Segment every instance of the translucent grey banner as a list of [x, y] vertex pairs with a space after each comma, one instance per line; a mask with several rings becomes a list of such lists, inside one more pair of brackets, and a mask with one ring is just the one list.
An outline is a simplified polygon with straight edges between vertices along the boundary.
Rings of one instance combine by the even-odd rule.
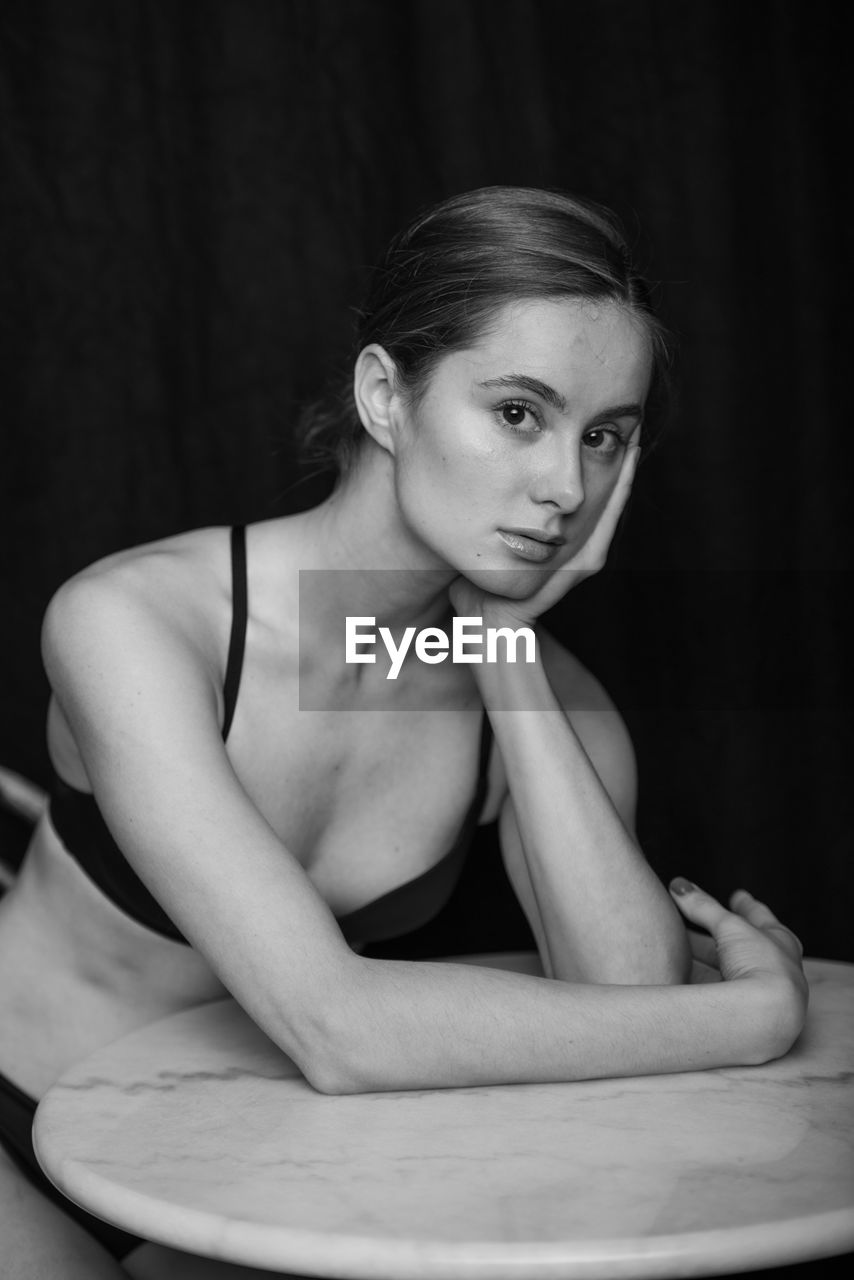
[[[544, 666], [567, 711], [591, 706], [590, 687], [582, 673], [573, 681], [569, 659], [558, 677], [553, 651], [541, 644], [543, 629], [551, 633], [603, 683], [619, 707], [701, 710], [839, 710], [848, 702], [852, 573], [793, 570], [605, 571], [569, 589], [528, 636], [517, 622], [505, 634], [489, 635], [491, 614], [478, 625], [477, 596], [469, 597], [462, 618], [448, 606], [448, 574], [438, 571], [387, 570], [301, 570], [299, 576], [299, 709], [333, 711], [439, 711], [480, 706], [483, 682], [488, 680], [489, 704], [492, 708], [539, 709], [555, 703], [534, 668]], [[497, 596], [510, 590], [520, 604], [539, 590], [554, 570], [478, 571], [476, 586]]]
[[[537, 667], [540, 662], [536, 629], [508, 618], [485, 616], [475, 597], [468, 613], [456, 613], [448, 601], [449, 575], [438, 570], [301, 570], [299, 574], [299, 710], [381, 711], [446, 710], [480, 706], [475, 668]], [[543, 704], [543, 693], [515, 679], [511, 687], [491, 686], [492, 705], [525, 708]], [[542, 570], [515, 570], [511, 584], [515, 599], [524, 600], [538, 590], [551, 575]], [[477, 584], [492, 598], [490, 588], [507, 589], [508, 574], [483, 570]]]

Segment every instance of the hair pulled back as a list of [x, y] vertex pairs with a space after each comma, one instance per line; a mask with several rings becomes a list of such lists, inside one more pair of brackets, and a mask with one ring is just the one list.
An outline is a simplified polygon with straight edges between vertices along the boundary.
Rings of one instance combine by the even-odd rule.
[[[473, 347], [505, 305], [520, 300], [567, 298], [614, 301], [626, 307], [646, 329], [653, 352], [653, 373], [644, 426], [644, 442], [648, 446], [667, 405], [670, 355], [667, 335], [653, 311], [648, 285], [634, 268], [621, 225], [615, 215], [602, 206], [558, 192], [531, 188], [492, 186], [455, 196], [425, 211], [393, 238], [374, 270], [363, 306], [359, 310], [353, 359], [367, 344], [379, 343], [395, 362], [401, 391], [412, 405], [418, 402], [437, 363], [449, 353]], [[352, 364], [325, 400], [308, 407], [299, 423], [301, 457], [307, 462], [334, 467], [344, 476], [358, 452], [364, 432], [352, 397]]]

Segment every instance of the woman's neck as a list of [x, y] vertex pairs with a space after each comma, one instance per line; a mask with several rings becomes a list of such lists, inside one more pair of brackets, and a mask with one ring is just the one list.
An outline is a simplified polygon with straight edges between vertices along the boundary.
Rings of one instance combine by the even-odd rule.
[[394, 635], [413, 625], [418, 629], [446, 624], [449, 616], [448, 589], [456, 572], [420, 541], [405, 522], [396, 498], [391, 458], [377, 447], [365, 449], [349, 475], [327, 500], [302, 516], [300, 602], [301, 620], [322, 626], [325, 622], [339, 624], [343, 616], [373, 617], [377, 628], [386, 626]]

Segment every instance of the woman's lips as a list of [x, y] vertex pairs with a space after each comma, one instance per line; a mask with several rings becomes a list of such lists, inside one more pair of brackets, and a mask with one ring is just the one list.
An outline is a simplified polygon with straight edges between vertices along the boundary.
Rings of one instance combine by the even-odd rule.
[[564, 544], [564, 539], [559, 539], [547, 541], [528, 532], [510, 531], [498, 529], [498, 535], [509, 549], [520, 558], [529, 561], [543, 563], [553, 558], [559, 551]]

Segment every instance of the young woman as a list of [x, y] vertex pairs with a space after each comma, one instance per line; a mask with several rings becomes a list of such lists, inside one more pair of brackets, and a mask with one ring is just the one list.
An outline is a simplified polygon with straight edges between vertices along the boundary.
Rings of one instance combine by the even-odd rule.
[[[17, 881], [0, 906], [0, 1004], [3, 1135], [0, 1228], [28, 1277], [61, 1256], [61, 1275], [114, 1276], [135, 1242], [49, 1200], [26, 1145], [34, 1101], [70, 1064], [143, 1023], [230, 992], [318, 1089], [330, 1093], [576, 1079], [759, 1063], [786, 1052], [802, 1027], [807, 997], [797, 941], [764, 905], [740, 891], [727, 909], [685, 881], [664, 889], [645, 861], [633, 833], [636, 773], [625, 727], [597, 681], [537, 623], [542, 613], [603, 563], [664, 387], [666, 344], [614, 220], [601, 209], [556, 193], [492, 187], [455, 198], [426, 213], [394, 240], [378, 268], [361, 318], [350, 385], [308, 419], [307, 448], [335, 448], [341, 476], [331, 497], [313, 510], [235, 530], [203, 529], [106, 558], [70, 581], [48, 606], [43, 659], [53, 690], [47, 735], [58, 782]], [[454, 964], [373, 960], [359, 953], [366, 942], [403, 933], [434, 915], [451, 892], [475, 824], [497, 818], [507, 871], [536, 937], [545, 977]], [[510, 662], [500, 641], [495, 662], [436, 661], [454, 615], [536, 635], [534, 660]], [[695, 983], [684, 918], [712, 933], [698, 951], [724, 981]], [[347, 661], [347, 618], [375, 636], [371, 662]]]

